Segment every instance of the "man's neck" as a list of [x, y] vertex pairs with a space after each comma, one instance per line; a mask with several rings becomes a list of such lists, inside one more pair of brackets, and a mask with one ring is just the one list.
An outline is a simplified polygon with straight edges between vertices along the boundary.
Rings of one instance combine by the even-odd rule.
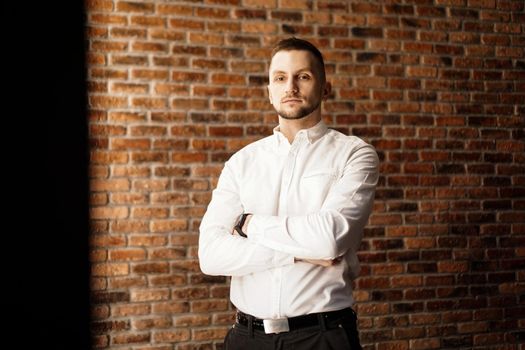
[[301, 130], [306, 129], [313, 127], [318, 124], [321, 119], [321, 114], [314, 111], [313, 113], [303, 118], [299, 119], [286, 119], [279, 116], [279, 131], [286, 137], [290, 144], [292, 143], [295, 138], [296, 134]]

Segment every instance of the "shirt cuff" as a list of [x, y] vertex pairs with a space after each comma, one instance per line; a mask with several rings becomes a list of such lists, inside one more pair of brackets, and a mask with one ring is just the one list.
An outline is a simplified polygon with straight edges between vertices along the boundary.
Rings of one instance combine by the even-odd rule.
[[260, 242], [263, 239], [264, 235], [263, 219], [263, 215], [252, 215], [248, 224], [246, 232], [248, 239], [256, 243]]
[[276, 267], [280, 267], [288, 265], [293, 265], [295, 262], [295, 257], [286, 253], [275, 251], [274, 257], [273, 260], [273, 266]]
[[[263, 240], [265, 231], [264, 227], [269, 223], [267, 221], [272, 217], [265, 215], [253, 215], [253, 213], [248, 224], [246, 232], [249, 240], [255, 243], [261, 242]], [[273, 264], [274, 267], [279, 267], [289, 265], [295, 264], [295, 257], [290, 254], [275, 250], [274, 249]]]

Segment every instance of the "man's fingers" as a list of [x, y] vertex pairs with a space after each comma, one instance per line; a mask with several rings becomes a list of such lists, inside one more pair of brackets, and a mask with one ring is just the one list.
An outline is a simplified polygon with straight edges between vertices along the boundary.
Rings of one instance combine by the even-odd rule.
[[313, 259], [296, 259], [296, 261], [301, 261], [320, 266], [324, 267], [328, 267], [337, 265], [338, 264], [342, 261], [343, 257], [342, 256], [331, 260]]

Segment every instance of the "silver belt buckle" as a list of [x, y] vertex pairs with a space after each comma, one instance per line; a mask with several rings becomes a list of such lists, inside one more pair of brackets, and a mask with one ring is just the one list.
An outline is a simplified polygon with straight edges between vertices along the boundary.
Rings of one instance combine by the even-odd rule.
[[290, 330], [289, 327], [288, 319], [286, 318], [281, 318], [279, 319], [265, 319], [263, 320], [264, 328], [265, 333], [267, 334], [287, 332]]

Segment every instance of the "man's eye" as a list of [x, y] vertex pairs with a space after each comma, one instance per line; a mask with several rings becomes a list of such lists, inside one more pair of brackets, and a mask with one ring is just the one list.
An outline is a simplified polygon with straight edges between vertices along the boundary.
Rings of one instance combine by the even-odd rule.
[[310, 79], [310, 76], [305, 74], [306, 75], [301, 75], [300, 74], [299, 79], [303, 80], [306, 80]]
[[285, 80], [286, 79], [282, 76], [278, 76], [274, 78], [274, 81], [281, 82]]

